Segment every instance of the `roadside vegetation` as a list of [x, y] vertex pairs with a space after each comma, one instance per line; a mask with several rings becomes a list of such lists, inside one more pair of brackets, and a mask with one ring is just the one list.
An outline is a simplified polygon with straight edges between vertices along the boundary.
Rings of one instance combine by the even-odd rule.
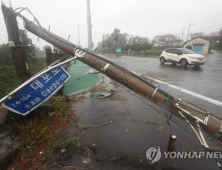
[[[11, 158], [8, 169], [20, 170], [35, 169], [44, 170], [48, 164], [51, 164], [57, 160], [60, 154], [66, 152], [65, 147], [69, 145], [69, 144], [73, 144], [80, 148], [81, 144], [76, 136], [72, 136], [72, 138], [66, 141], [62, 140], [57, 140], [60, 135], [75, 122], [78, 120], [72, 110], [72, 105], [68, 102], [66, 98], [62, 96], [56, 96], [51, 99], [52, 106], [51, 109], [45, 109], [40, 107], [25, 117], [17, 115], [13, 113], [7, 113], [4, 109], [5, 115], [0, 117], [0, 123], [4, 125], [6, 119], [7, 126], [18, 131], [19, 135], [15, 137], [17, 142], [17, 138], [22, 144], [22, 147], [18, 148], [20, 153]], [[0, 47], [0, 89], [1, 87], [0, 96], [2, 98], [21, 84], [16, 73], [15, 66], [12, 59], [11, 52], [8, 44], [2, 44]], [[21, 33], [23, 41], [23, 46], [27, 54], [28, 63], [30, 75], [34, 75], [46, 66], [45, 52], [36, 47], [28, 37], [24, 29]], [[53, 151], [59, 147], [59, 152], [55, 152]], [[2, 115], [3, 115], [2, 107], [0, 110]]]
[[[1, 88], [0, 94], [0, 98], [4, 97], [6, 95], [14, 89], [20, 85], [20, 83], [17, 75], [16, 74], [15, 66], [14, 66], [12, 58], [10, 49], [8, 45], [9, 44], [3, 44], [1, 45], [0, 46], [0, 90]], [[35, 74], [46, 66], [45, 56], [45, 52], [36, 47], [28, 37], [25, 30], [20, 30], [22, 39], [23, 39], [23, 46], [27, 53], [28, 63], [30, 73], [33, 75]]]
[[[127, 34], [129, 33], [121, 33], [121, 29], [115, 28], [112, 33], [108, 33], [103, 35], [102, 39], [97, 45], [97, 53], [102, 54], [104, 54], [110, 56], [120, 56], [124, 55], [137, 56], [142, 56], [146, 57], [155, 56], [159, 56], [165, 48], [175, 47], [175, 46], [164, 46], [154, 47], [150, 41], [149, 38], [145, 37], [138, 36]], [[119, 49], [117, 48], [121, 48], [121, 52], [116, 53], [116, 49]], [[176, 47], [180, 47], [181, 46], [177, 46]]]
[[212, 49], [217, 50], [222, 50], [222, 29], [220, 33], [220, 37], [219, 41], [213, 44], [212, 45]]
[[[161, 46], [157, 47], [151, 47], [148, 51], [148, 49], [144, 51], [143, 50], [141, 51], [122, 51], [121, 53], [117, 53], [117, 55], [113, 50], [112, 53], [104, 53], [105, 55], [110, 56], [120, 56], [124, 55], [135, 56], [152, 57], [159, 57], [161, 53], [162, 53], [164, 49], [169, 48], [174, 48], [176, 47], [174, 46]], [[180, 46], [175, 46], [178, 48], [182, 47]]]
[[[57, 139], [60, 134], [65, 130], [72, 125], [74, 120], [73, 118], [73, 114], [67, 110], [66, 97], [57, 96], [52, 98], [53, 111], [44, 113], [46, 112], [43, 110], [38, 110], [36, 115], [28, 120], [27, 119], [17, 120], [12, 120], [13, 127], [18, 130], [20, 134], [17, 138], [21, 138], [22, 142], [25, 143], [23, 147], [19, 148], [19, 154], [12, 159], [8, 169], [21, 170], [33, 169], [37, 169], [41, 170], [46, 169], [47, 164], [54, 162], [60, 154], [54, 155], [54, 149], [66, 145], [75, 143], [79, 146], [81, 145], [78, 141], [77, 137], [73, 137], [67, 141], [58, 142]], [[61, 149], [59, 153], [65, 152], [65, 149]]]
[[112, 33], [108, 33], [103, 35], [101, 42], [100, 41], [97, 45], [97, 52], [101, 54], [115, 54], [117, 48], [121, 48], [121, 51], [124, 53], [128, 53], [129, 48], [130, 50], [131, 51], [144, 51], [149, 50], [152, 46], [152, 44], [150, 44], [150, 40], [146, 37], [137, 36], [131, 35], [127, 33], [121, 33], [121, 30], [117, 28], [115, 28]]
[[[16, 71], [14, 66], [12, 62], [9, 60], [12, 60], [8, 57], [9, 58], [7, 63], [3, 63], [1, 59], [0, 60], [0, 90], [1, 88], [0, 94], [0, 98], [4, 97], [6, 95], [21, 84], [16, 74]], [[29, 58], [28, 61], [29, 70], [32, 76], [38, 72], [43, 69], [46, 65], [45, 58], [40, 57], [38, 56], [34, 56], [36, 57]], [[0, 46], [0, 50], [1, 52], [1, 48]]]

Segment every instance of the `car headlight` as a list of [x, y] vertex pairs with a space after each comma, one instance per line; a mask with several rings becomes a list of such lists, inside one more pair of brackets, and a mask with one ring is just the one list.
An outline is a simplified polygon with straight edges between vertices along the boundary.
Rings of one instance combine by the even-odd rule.
[[187, 56], [192, 59], [196, 59], [198, 58], [191, 56]]

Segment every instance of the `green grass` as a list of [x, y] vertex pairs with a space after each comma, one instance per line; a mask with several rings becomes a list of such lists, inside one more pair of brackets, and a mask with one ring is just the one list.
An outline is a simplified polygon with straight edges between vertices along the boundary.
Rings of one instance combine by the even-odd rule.
[[28, 63], [29, 67], [29, 68], [31, 75], [32, 76], [43, 69], [44, 68], [46, 67], [46, 59], [42, 57], [37, 57], [29, 59]]
[[15, 67], [13, 66], [0, 66], [0, 90], [1, 88], [0, 93], [0, 98], [4, 97], [7, 94], [13, 90], [18, 86], [20, 82], [16, 74]]

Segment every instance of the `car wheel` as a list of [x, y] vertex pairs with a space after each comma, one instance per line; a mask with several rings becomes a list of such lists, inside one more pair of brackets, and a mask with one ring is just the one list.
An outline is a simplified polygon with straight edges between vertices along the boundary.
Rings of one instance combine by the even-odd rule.
[[180, 62], [180, 66], [185, 68], [186, 67], [188, 63], [186, 59], [182, 59]]
[[164, 57], [162, 57], [160, 58], [160, 62], [163, 66], [165, 62], [165, 61]]

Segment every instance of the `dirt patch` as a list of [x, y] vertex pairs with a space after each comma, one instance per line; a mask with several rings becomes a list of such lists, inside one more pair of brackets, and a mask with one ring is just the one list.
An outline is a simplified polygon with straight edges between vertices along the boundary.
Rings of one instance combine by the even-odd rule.
[[99, 85], [99, 86], [94, 87], [87, 91], [93, 93], [94, 92], [105, 91], [106, 89], [107, 88], [103, 85]]
[[67, 101], [67, 107], [70, 108], [72, 107], [72, 104], [76, 104], [82, 101], [86, 98], [82, 92], [80, 95], [75, 95], [67, 97], [66, 103]]
[[0, 123], [2, 123], [8, 111], [8, 109], [4, 108], [6, 107], [0, 106]]

